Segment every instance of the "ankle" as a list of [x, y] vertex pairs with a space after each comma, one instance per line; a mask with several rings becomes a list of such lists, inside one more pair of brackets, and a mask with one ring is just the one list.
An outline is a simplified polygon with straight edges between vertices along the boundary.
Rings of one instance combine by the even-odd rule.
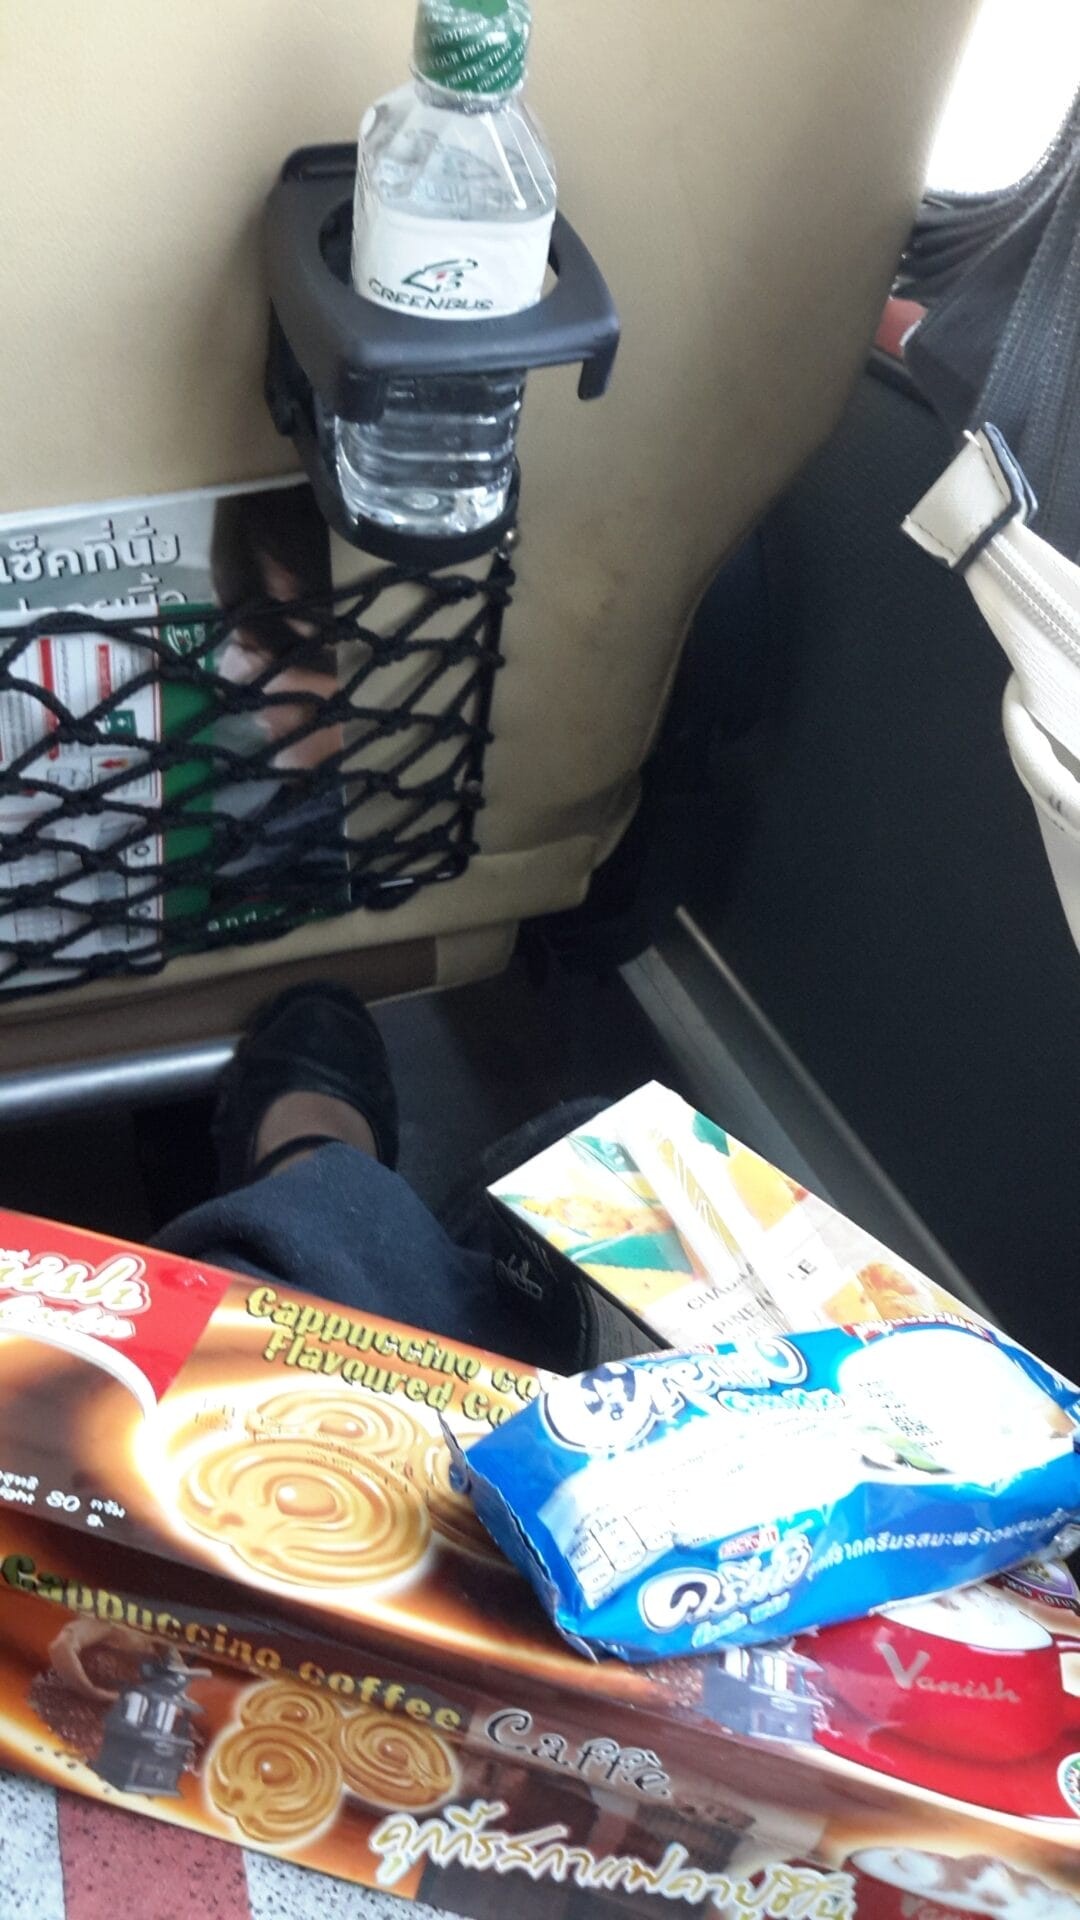
[[[373, 1157], [378, 1157], [375, 1136], [367, 1120], [346, 1101], [316, 1092], [290, 1092], [283, 1095], [268, 1108], [259, 1126], [255, 1147], [256, 1165], [268, 1155], [286, 1146], [292, 1140], [317, 1135], [355, 1147]], [[295, 1156], [283, 1158], [274, 1171], [282, 1171], [308, 1156], [314, 1149], [300, 1148]]]

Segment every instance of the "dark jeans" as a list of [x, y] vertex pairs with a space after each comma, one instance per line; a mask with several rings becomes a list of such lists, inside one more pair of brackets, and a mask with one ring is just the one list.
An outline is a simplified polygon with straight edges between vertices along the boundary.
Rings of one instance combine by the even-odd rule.
[[507, 1284], [499, 1282], [487, 1238], [484, 1188], [595, 1114], [604, 1103], [589, 1100], [559, 1108], [494, 1147], [444, 1211], [453, 1238], [403, 1179], [354, 1147], [326, 1145], [289, 1169], [210, 1201], [181, 1217], [159, 1236], [157, 1245], [185, 1257], [302, 1290], [357, 1311], [384, 1316], [536, 1366], [571, 1372], [578, 1367], [580, 1330], [577, 1324], [552, 1325], [537, 1318]]

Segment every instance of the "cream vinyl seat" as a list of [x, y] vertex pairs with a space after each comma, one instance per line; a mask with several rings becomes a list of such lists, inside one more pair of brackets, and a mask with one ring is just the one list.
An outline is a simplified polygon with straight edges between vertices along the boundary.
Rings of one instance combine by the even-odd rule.
[[[4, 1072], [228, 1034], [255, 1000], [303, 973], [338, 974], [372, 997], [465, 980], [501, 967], [521, 919], [575, 904], [630, 819], [689, 616], [712, 573], [833, 424], [862, 361], [921, 187], [930, 138], [978, 0], [538, 0], [530, 95], [559, 161], [561, 203], [602, 264], [623, 315], [624, 342], [611, 394], [581, 406], [572, 372], [535, 375], [528, 392], [518, 593], [505, 630], [508, 661], [497, 688], [480, 854], [460, 880], [421, 892], [399, 910], [313, 924], [275, 944], [185, 959], [146, 981], [122, 980], [0, 1004], [0, 1065]], [[361, 107], [405, 76], [414, 0], [185, 0], [178, 6], [7, 0], [0, 82], [5, 280], [2, 368], [5, 438], [0, 511], [112, 499], [270, 476], [296, 467], [290, 444], [276, 436], [261, 395], [267, 316], [259, 228], [266, 195], [285, 156], [298, 146], [352, 138]], [[346, 581], [364, 562], [339, 543], [335, 572]]]

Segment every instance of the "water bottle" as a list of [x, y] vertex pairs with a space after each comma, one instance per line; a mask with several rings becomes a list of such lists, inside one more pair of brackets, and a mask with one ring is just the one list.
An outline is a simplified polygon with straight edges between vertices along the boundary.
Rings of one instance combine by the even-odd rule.
[[[404, 314], [459, 324], [523, 310], [542, 296], [556, 201], [554, 169], [542, 134], [521, 100], [531, 28], [530, 0], [420, 0], [411, 83], [376, 102], [361, 120], [354, 220], [353, 281], [362, 297]], [[476, 533], [501, 518], [509, 502], [525, 372], [391, 379], [384, 413], [375, 423], [332, 422], [332, 448], [343, 498], [353, 515], [409, 535], [441, 539]]]

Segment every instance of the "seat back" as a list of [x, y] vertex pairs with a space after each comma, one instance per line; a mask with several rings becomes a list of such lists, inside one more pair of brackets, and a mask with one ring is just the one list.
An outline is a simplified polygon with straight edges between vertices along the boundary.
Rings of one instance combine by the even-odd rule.
[[[500, 965], [519, 919], [576, 903], [629, 819], [689, 615], [712, 571], [832, 426], [863, 356], [920, 189], [936, 117], [978, 0], [767, 0], [538, 0], [531, 94], [559, 161], [562, 205], [602, 262], [624, 317], [624, 343], [613, 390], [601, 403], [580, 405], [571, 372], [535, 375], [527, 398], [519, 582], [495, 704], [480, 854], [459, 881], [422, 892], [392, 915], [364, 913], [308, 926], [272, 945], [185, 959], [146, 981], [119, 980], [0, 1006], [6, 1066], [226, 1030], [279, 973], [341, 971], [372, 994], [462, 978]], [[362, 105], [405, 76], [414, 0], [185, 0], [183, 7], [8, 0], [0, 98], [6, 141], [0, 188], [6, 249], [1, 510], [126, 497], [268, 476], [296, 466], [262, 403], [266, 308], [260, 246], [261, 208], [283, 157], [297, 146], [352, 137]], [[343, 581], [364, 562], [339, 543], [334, 567]]]

